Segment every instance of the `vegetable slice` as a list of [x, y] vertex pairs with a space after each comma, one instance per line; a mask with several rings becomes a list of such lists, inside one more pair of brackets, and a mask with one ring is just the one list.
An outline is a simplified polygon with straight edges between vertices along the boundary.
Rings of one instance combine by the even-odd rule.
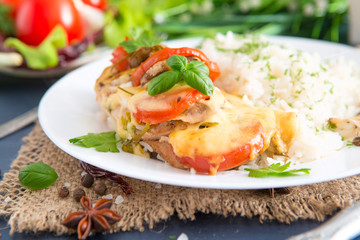
[[129, 63], [128, 59], [129, 53], [121, 46], [117, 46], [112, 53], [113, 57], [111, 60], [111, 61], [115, 66], [115, 68], [119, 71], [123, 71], [129, 68]]
[[[230, 149], [226, 152], [219, 152], [215, 154], [211, 155], [201, 155], [196, 151], [196, 147], [190, 146], [191, 152], [194, 152], [194, 156], [176, 156], [179, 162], [188, 167], [193, 169], [197, 172], [209, 173], [211, 175], [215, 175], [219, 171], [227, 170], [238, 166], [248, 161], [253, 159], [260, 152], [264, 145], [263, 131], [263, 127], [260, 122], [255, 122], [246, 127], [243, 133], [249, 135], [249, 140], [246, 142], [239, 142], [235, 148]], [[211, 128], [198, 130], [200, 134], [202, 131], [212, 131], [212, 128], [216, 128], [217, 124], [216, 124]], [[204, 139], [202, 135], [191, 136], [194, 137]]]
[[209, 75], [212, 81], [215, 81], [219, 76], [221, 72], [218, 66], [215, 62], [210, 61], [202, 51], [192, 48], [185, 47], [181, 48], [166, 48], [159, 51], [150, 57], [138, 67], [135, 70], [132, 77], [132, 82], [133, 86], [139, 86], [141, 81], [142, 76], [144, 75], [146, 71], [150, 69], [154, 64], [160, 61], [167, 59], [173, 55], [179, 55], [187, 57], [191, 56], [199, 58], [209, 69]]
[[[188, 108], [194, 103], [202, 99], [209, 98], [198, 91], [189, 87], [183, 87], [177, 88], [175, 87], [169, 91], [163, 93], [158, 95], [153, 96], [149, 96], [146, 92], [138, 98], [135, 104], [135, 112], [133, 112], [133, 117], [139, 122], [154, 124], [156, 124], [170, 120], [174, 118], [180, 114]], [[155, 109], [150, 109], [146, 107], [147, 106], [154, 106]], [[146, 103], [146, 105], [140, 103]]]

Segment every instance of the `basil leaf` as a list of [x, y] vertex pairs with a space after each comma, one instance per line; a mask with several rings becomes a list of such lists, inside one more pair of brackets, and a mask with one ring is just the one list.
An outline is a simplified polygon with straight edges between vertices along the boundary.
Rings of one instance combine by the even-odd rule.
[[299, 169], [295, 169], [286, 171], [289, 167], [291, 163], [292, 162], [289, 162], [283, 165], [279, 164], [281, 163], [271, 164], [268, 168], [252, 169], [246, 168], [243, 170], [249, 171], [249, 177], [254, 177], [259, 178], [272, 176], [277, 177], [298, 176], [300, 175], [298, 173], [308, 174], [310, 173], [310, 169], [306, 168]]
[[201, 72], [201, 74], [208, 75], [209, 75], [209, 70], [207, 66], [202, 62], [197, 60], [194, 60], [190, 62], [186, 65], [186, 69], [188, 70]]
[[42, 162], [38, 162], [40, 163], [34, 163], [29, 165], [25, 167], [21, 170], [20, 171], [18, 176], [19, 180], [23, 186], [32, 190], [36, 190], [43, 189], [51, 185], [55, 182], [58, 177], [58, 176], [54, 169], [52, 168], [48, 165]]
[[96, 134], [94, 133], [90, 133], [86, 135], [70, 139], [69, 142], [82, 147], [90, 148], [95, 147], [96, 150], [100, 152], [119, 152], [119, 151], [116, 145], [122, 139], [118, 140], [116, 138], [116, 132], [112, 131], [113, 132], [104, 132]]
[[[177, 83], [180, 82], [180, 83], [184, 82], [191, 87], [197, 90], [205, 95], [210, 96], [213, 94], [213, 83], [209, 76], [209, 69], [203, 62], [195, 60], [187, 64], [187, 58], [183, 56], [177, 55], [172, 55], [165, 61], [173, 70], [161, 74], [150, 81], [148, 90], [148, 94], [151, 96], [157, 95], [170, 89]], [[183, 79], [185, 81], [180, 81]]]
[[186, 65], [187, 70], [184, 73], [183, 78], [186, 84], [202, 93], [207, 96], [211, 96], [213, 93], [213, 83], [209, 76], [209, 70], [207, 66], [203, 63], [195, 60]]
[[178, 55], [171, 55], [166, 61], [166, 62], [169, 66], [171, 68], [174, 70], [177, 70], [182, 72], [186, 70], [186, 65], [188, 64], [187, 59], [186, 57]]
[[161, 74], [151, 80], [148, 87], [148, 95], [153, 96], [164, 92], [167, 91], [173, 87], [177, 82], [181, 80], [181, 72], [174, 70], [170, 71], [168, 71]]

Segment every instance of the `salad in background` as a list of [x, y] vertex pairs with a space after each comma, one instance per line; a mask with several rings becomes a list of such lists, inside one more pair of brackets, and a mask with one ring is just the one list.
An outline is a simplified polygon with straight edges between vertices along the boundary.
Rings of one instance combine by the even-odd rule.
[[84, 52], [99, 41], [101, 41], [105, 15], [104, 11], [107, 3], [106, 0], [54, 0], [50, 1], [46, 0], [0, 0], [1, 5], [0, 30], [1, 34], [0, 41], [0, 51], [2, 51], [3, 58], [2, 65], [28, 68], [38, 70], [44, 70], [55, 67], [64, 66], [69, 62], [77, 58]]
[[223, 33], [230, 31], [237, 33], [249, 33], [278, 34], [316, 38], [343, 42], [347, 42], [347, 25], [346, 20], [348, 8], [348, 0], [195, 0], [47, 0], [0, 0], [0, 65], [7, 65], [17, 69], [52, 70], [67, 66], [86, 53], [103, 46], [114, 48], [127, 37], [133, 38], [142, 32], [147, 31], [164, 39], [169, 39], [201, 36], [212, 37], [218, 32]]

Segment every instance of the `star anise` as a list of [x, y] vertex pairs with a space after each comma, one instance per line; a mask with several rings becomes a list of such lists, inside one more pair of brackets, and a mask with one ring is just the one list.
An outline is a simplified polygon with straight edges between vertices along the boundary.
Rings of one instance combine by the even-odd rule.
[[80, 212], [76, 212], [69, 214], [62, 224], [69, 228], [77, 228], [78, 236], [79, 239], [85, 239], [89, 234], [91, 229], [94, 228], [98, 232], [102, 232], [110, 229], [110, 226], [121, 219], [119, 215], [110, 209], [112, 204], [112, 200], [106, 199], [102, 199], [97, 202], [93, 207], [89, 198], [85, 196], [83, 196], [80, 201], [84, 211]]

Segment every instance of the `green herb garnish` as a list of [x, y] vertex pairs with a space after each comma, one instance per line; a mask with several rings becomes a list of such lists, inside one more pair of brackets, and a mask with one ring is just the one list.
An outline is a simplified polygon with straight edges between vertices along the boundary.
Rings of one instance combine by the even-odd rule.
[[18, 176], [19, 180], [23, 186], [32, 190], [36, 190], [43, 189], [51, 185], [55, 182], [58, 177], [58, 176], [54, 169], [52, 168], [48, 165], [42, 162], [38, 162], [40, 163], [34, 163], [29, 165], [25, 167], [21, 170], [20, 171]]
[[327, 122], [327, 128], [332, 131], [335, 131], [337, 127], [337, 125], [333, 123], [329, 120]]
[[114, 132], [103, 132], [98, 134], [92, 133], [82, 136], [70, 139], [69, 142], [82, 147], [89, 148], [95, 147], [96, 150], [100, 152], [119, 152], [119, 151], [116, 145], [119, 142], [123, 140], [121, 139], [117, 140], [115, 134], [116, 136], [116, 132], [112, 131]]
[[309, 174], [310, 168], [294, 169], [286, 171], [289, 167], [291, 163], [292, 162], [288, 162], [287, 164], [281, 165], [280, 163], [272, 164], [267, 168], [254, 169], [246, 168], [243, 170], [249, 171], [249, 177], [254, 177], [258, 178], [265, 177], [272, 177], [270, 176], [278, 177], [297, 176], [301, 175], [297, 173], [300, 173]]
[[118, 88], [118, 89], [132, 96], [135, 94], [133, 93], [132, 93], [123, 88], [122, 89], [119, 85]]
[[354, 146], [354, 145], [353, 141], [348, 140], [346, 143], [346, 146]]
[[156, 45], [162, 42], [164, 39], [153, 36], [147, 31], [143, 31], [137, 38], [133, 40], [129, 40], [121, 42], [119, 45], [123, 47], [129, 53], [135, 52], [139, 47], [151, 47]]
[[171, 55], [165, 62], [173, 69], [163, 73], [152, 79], [149, 84], [148, 91], [148, 95], [153, 96], [162, 93], [170, 89], [177, 83], [183, 80], [186, 84], [202, 93], [207, 96], [211, 96], [213, 93], [213, 84], [209, 76], [209, 69], [204, 63], [200, 61], [194, 60], [188, 63], [186, 57], [178, 55]]

